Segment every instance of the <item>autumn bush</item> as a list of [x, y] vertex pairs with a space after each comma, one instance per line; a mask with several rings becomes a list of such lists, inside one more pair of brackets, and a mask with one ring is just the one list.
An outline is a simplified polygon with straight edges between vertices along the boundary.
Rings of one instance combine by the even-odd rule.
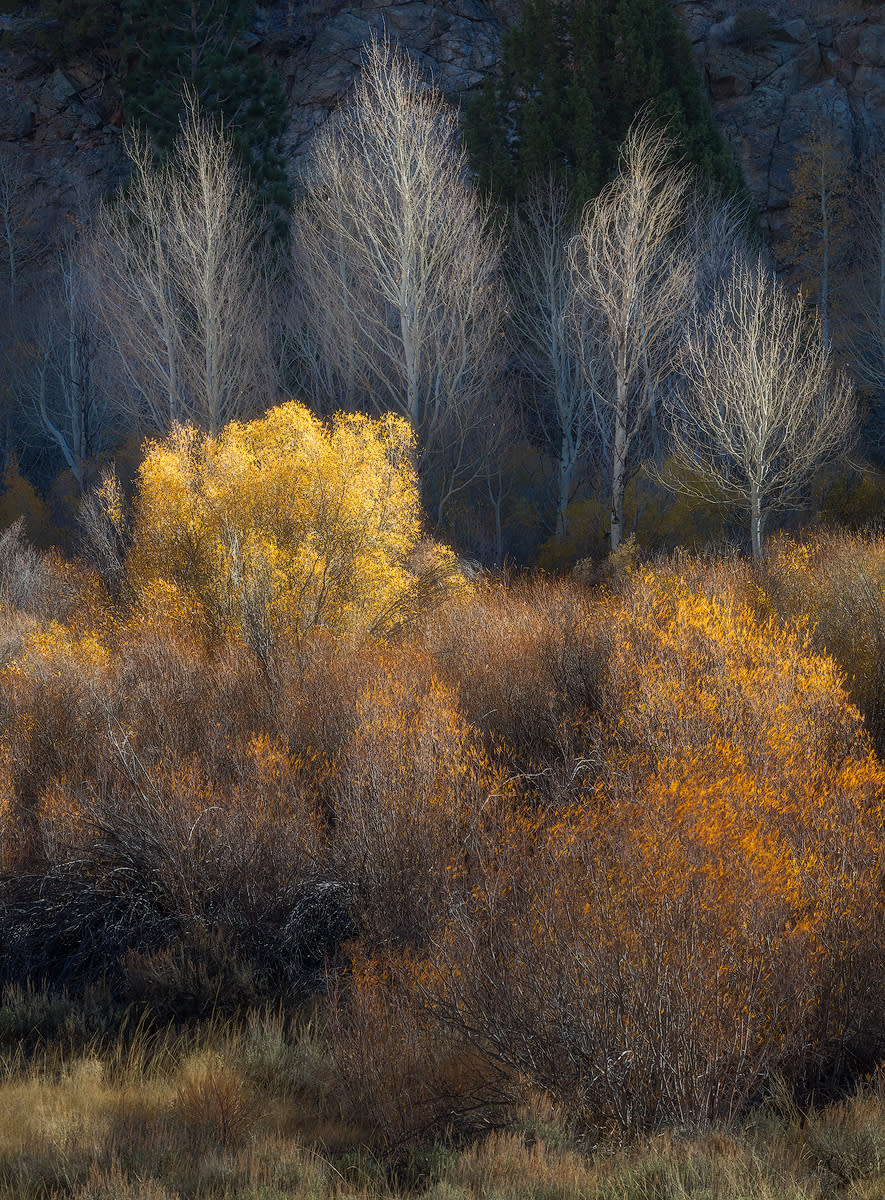
[[[149, 448], [136, 490], [125, 579], [103, 583], [88, 567], [31, 550], [14, 530], [0, 544], [0, 982], [24, 997], [36, 986], [101, 995], [108, 1021], [131, 1005], [153, 1019], [185, 1023], [274, 1001], [286, 1012], [320, 1012], [327, 1047], [322, 1086], [344, 1121], [390, 1147], [439, 1129], [472, 1134], [507, 1121], [541, 1095], [576, 1129], [660, 1127], [734, 1120], [763, 1097], [775, 1077], [797, 1093], [837, 1088], [885, 1049], [880, 883], [885, 772], [878, 757], [879, 540], [832, 533], [774, 544], [763, 569], [734, 556], [676, 556], [649, 566], [633, 555], [571, 579], [462, 580], [449, 554], [423, 544], [406, 441], [391, 425], [345, 419], [325, 427], [291, 405], [209, 440], [184, 430]], [[244, 1071], [203, 1066], [178, 1096], [195, 1133], [238, 1143], [253, 1092]], [[249, 625], [234, 593], [254, 601]]]
[[339, 415], [327, 426], [300, 404], [292, 402], [272, 408], [263, 418], [243, 424], [231, 421], [216, 438], [203, 435], [191, 427], [177, 427], [164, 441], [149, 445], [138, 478], [130, 570], [137, 593], [164, 586], [197, 605], [200, 614], [212, 629], [233, 630], [267, 663], [278, 635], [297, 641], [318, 627], [337, 634], [354, 630], [386, 631], [402, 623], [443, 577], [457, 575], [453, 558], [441, 547], [422, 546], [420, 501], [410, 428], [402, 419]]
[[762, 586], [769, 604], [782, 618], [806, 621], [814, 647], [832, 656], [845, 674], [847, 690], [864, 715], [878, 753], [885, 751], [885, 540], [881, 533], [864, 534], [823, 529], [800, 541], [784, 535], [775, 539], [768, 557]]
[[[836, 664], [814, 652], [806, 629], [761, 616], [747, 601], [744, 571], [731, 571], [733, 589], [710, 596], [668, 566], [635, 576], [619, 594], [601, 595], [585, 616], [609, 646], [601, 716], [588, 745], [597, 770], [574, 780], [570, 796], [541, 802], [532, 774], [523, 774], [487, 829], [479, 864], [468, 857], [458, 897], [443, 910], [423, 954], [393, 954], [356, 975], [338, 1036], [372, 1044], [366, 1009], [385, 1012], [385, 990], [395, 988], [398, 1030], [423, 1019], [439, 1022], [472, 1063], [459, 1099], [447, 1098], [449, 1109], [469, 1114], [479, 1093], [503, 1095], [524, 1079], [560, 1098], [585, 1121], [629, 1128], [730, 1119], [761, 1091], [774, 1071], [798, 1083], [837, 1072], [861, 1045], [881, 1044], [882, 1026], [876, 998], [883, 976], [878, 888], [885, 775], [871, 751], [859, 712], [847, 699]], [[384, 1096], [377, 1060], [371, 1067], [379, 1122]], [[402, 1052], [390, 1048], [390, 1071], [401, 1071]], [[390, 1040], [388, 1015], [377, 1041]]]

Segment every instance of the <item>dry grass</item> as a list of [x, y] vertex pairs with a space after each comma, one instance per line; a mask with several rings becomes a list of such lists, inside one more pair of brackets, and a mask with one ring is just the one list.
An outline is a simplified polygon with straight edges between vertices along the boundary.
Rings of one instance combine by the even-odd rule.
[[367, 1146], [368, 1131], [347, 1124], [322, 1090], [324, 1048], [315, 1028], [288, 1029], [277, 1014], [255, 1013], [245, 1025], [208, 1026], [185, 1034], [173, 1032], [75, 1055], [48, 1048], [27, 1062], [6, 1063], [0, 1083], [0, 1198], [14, 1200], [276, 1200], [379, 1200], [423, 1194], [430, 1200], [830, 1200], [878, 1200], [885, 1188], [885, 1094], [878, 1078], [851, 1099], [812, 1112], [799, 1112], [782, 1087], [741, 1126], [689, 1136], [667, 1133], [621, 1146], [598, 1133], [594, 1145], [572, 1136], [564, 1112], [535, 1092], [510, 1129], [491, 1132], [458, 1149], [438, 1143], [413, 1146], [408, 1153], [382, 1153]]
[[75, 1054], [56, 1046], [44, 1046], [29, 1059], [19, 1053], [5, 1062], [0, 1077], [0, 1198], [20, 1198], [69, 1195], [87, 1200], [174, 1196], [260, 1198], [338, 1195], [342, 1173], [329, 1156], [365, 1141], [367, 1132], [339, 1117], [340, 1106], [329, 1083], [328, 1055], [313, 1026], [291, 1027], [279, 1013], [255, 1012], [240, 1026], [211, 1022], [184, 1032], [149, 1033], [146, 1028]]

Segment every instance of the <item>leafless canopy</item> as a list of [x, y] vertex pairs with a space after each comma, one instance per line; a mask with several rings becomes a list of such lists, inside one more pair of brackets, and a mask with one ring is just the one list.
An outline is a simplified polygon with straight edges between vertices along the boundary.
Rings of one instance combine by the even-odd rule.
[[597, 395], [600, 443], [608, 459], [611, 501], [611, 548], [616, 550], [624, 533], [624, 492], [630, 469], [636, 464], [655, 415], [658, 384], [672, 366], [677, 336], [691, 297], [695, 271], [685, 228], [690, 179], [686, 171], [670, 162], [673, 146], [666, 133], [645, 117], [638, 118], [622, 146], [620, 173], [586, 209], [570, 252], [575, 295], [575, 320], [580, 332], [585, 376]]
[[550, 178], [535, 185], [515, 216], [513, 247], [513, 291], [511, 314], [515, 349], [538, 426], [556, 458], [556, 533], [561, 537], [567, 533], [567, 514], [579, 462], [583, 462], [598, 426], [596, 393], [583, 369], [576, 327], [571, 319], [572, 281], [568, 264], [568, 252], [574, 233], [567, 192]]
[[228, 420], [253, 414], [273, 398], [274, 381], [268, 345], [266, 288], [255, 242], [255, 224], [248, 193], [224, 134], [204, 121], [191, 98], [173, 154], [163, 166], [155, 166], [148, 142], [137, 135], [128, 144], [133, 173], [124, 194], [101, 211], [95, 252], [101, 279], [102, 317], [120, 372], [118, 399], [138, 428], [160, 435], [176, 422], [188, 421], [213, 434]]
[[423, 479], [440, 517], [448, 499], [480, 474], [490, 429], [488, 402], [500, 364], [500, 324], [503, 302], [498, 280], [500, 253], [479, 200], [472, 189], [460, 144], [456, 112], [426, 83], [414, 61], [387, 41], [375, 39], [366, 47], [364, 72], [349, 99], [314, 139], [305, 178], [306, 194], [296, 211], [294, 231], [298, 293], [298, 334], [312, 400], [318, 409], [356, 405], [403, 415], [419, 435]]
[[97, 359], [96, 314], [100, 306], [94, 290], [94, 274], [82, 244], [72, 239], [58, 254], [58, 288], [50, 289], [41, 309], [26, 328], [26, 353], [20, 356], [14, 384], [24, 421], [57, 448], [81, 491], [85, 488], [90, 464], [108, 445], [112, 435], [112, 420], [106, 387], [102, 387]]
[[790, 501], [816, 468], [844, 448], [852, 427], [855, 410], [853, 388], [844, 373], [834, 370], [824, 343], [819, 316], [807, 313], [800, 296], [791, 296], [760, 260], [739, 265], [719, 288], [708, 313], [699, 314], [683, 352], [684, 384], [672, 406], [672, 434], [675, 451], [688, 467], [685, 489], [701, 492], [708, 498], [742, 503], [749, 509], [754, 557], [761, 557], [764, 524], [771, 511]]

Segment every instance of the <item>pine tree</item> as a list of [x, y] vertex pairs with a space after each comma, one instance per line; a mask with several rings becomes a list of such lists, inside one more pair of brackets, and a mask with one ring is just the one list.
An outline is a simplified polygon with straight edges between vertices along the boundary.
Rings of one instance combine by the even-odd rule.
[[254, 4], [249, 0], [124, 0], [121, 47], [125, 118], [138, 124], [149, 132], [159, 158], [168, 154], [177, 136], [185, 91], [195, 96], [204, 115], [221, 121], [253, 185], [258, 203], [266, 210], [278, 235], [283, 231], [291, 197], [281, 142], [286, 125], [286, 103], [280, 80], [249, 49], [246, 36]]
[[528, 0], [519, 23], [505, 39], [501, 75], [489, 79], [468, 106], [464, 134], [480, 183], [508, 202], [523, 196], [535, 178], [552, 170], [569, 188], [576, 208], [594, 196], [615, 173], [620, 145], [636, 113], [647, 105], [668, 127], [684, 159], [727, 195], [742, 196], [746, 187], [716, 125], [695, 64], [689, 40], [668, 0]]

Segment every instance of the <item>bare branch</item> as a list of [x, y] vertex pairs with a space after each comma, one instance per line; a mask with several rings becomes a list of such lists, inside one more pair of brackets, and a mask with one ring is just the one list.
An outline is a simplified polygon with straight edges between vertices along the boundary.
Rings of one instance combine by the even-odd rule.
[[679, 323], [690, 301], [695, 273], [685, 222], [690, 185], [687, 172], [668, 163], [674, 147], [666, 133], [642, 117], [632, 127], [623, 145], [619, 175], [585, 210], [570, 256], [575, 292], [575, 321], [581, 336], [585, 377], [598, 399], [597, 412], [602, 444], [608, 452], [611, 486], [611, 549], [618, 549], [624, 533], [624, 492], [630, 471], [634, 469], [655, 416], [658, 383], [672, 366]]
[[102, 209], [95, 249], [102, 280], [102, 315], [119, 373], [118, 401], [131, 420], [146, 432], [163, 435], [175, 422], [189, 422], [212, 434], [231, 419], [260, 411], [277, 391], [268, 340], [269, 303], [248, 195], [223, 132], [202, 121], [196, 99], [190, 97], [175, 150], [166, 164], [155, 167], [148, 142], [137, 135], [128, 144], [133, 176], [121, 198]]
[[419, 436], [422, 473], [439, 521], [450, 498], [480, 476], [495, 425], [487, 407], [501, 363], [500, 320], [504, 305], [499, 279], [499, 245], [489, 230], [485, 211], [471, 188], [465, 158], [459, 146], [457, 115], [424, 81], [415, 62], [387, 42], [375, 39], [367, 46], [364, 72], [348, 101], [314, 138], [306, 174], [307, 194], [297, 209], [294, 233], [300, 296], [298, 330], [313, 399], [319, 408], [361, 406], [377, 412], [392, 411], [406, 418]]
[[761, 558], [764, 523], [770, 513], [790, 501], [816, 468], [844, 448], [852, 428], [855, 412], [853, 387], [844, 372], [835, 371], [825, 345], [819, 316], [806, 313], [801, 296], [791, 297], [759, 259], [755, 263], [739, 264], [718, 290], [708, 314], [699, 314], [683, 353], [685, 383], [672, 407], [672, 440], [677, 455], [685, 461], [707, 499], [737, 501], [749, 509], [754, 557]]

